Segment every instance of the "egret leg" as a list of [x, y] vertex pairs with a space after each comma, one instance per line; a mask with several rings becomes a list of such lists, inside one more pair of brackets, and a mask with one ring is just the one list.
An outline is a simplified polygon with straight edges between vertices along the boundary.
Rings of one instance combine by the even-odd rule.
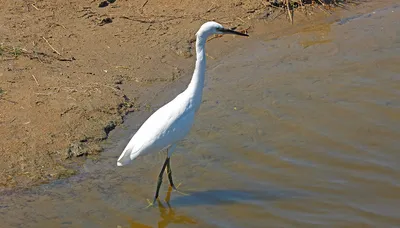
[[174, 190], [178, 190], [177, 189], [173, 182], [172, 176], [172, 172], [170, 164], [170, 158], [172, 155], [172, 154], [176, 148], [176, 144], [172, 144], [170, 148], [167, 149], [167, 155], [168, 159], [167, 168], [168, 179], [169, 179], [170, 185]]
[[163, 175], [164, 171], [165, 173], [165, 169], [168, 163], [169, 163], [169, 159], [171, 158], [167, 157], [164, 163], [160, 173], [158, 177], [157, 187], [155, 196], [153, 201], [153, 205], [155, 203], [158, 198], [159, 194], [159, 191], [162, 183]]
[[[185, 193], [178, 190], [176, 186], [174, 185], [172, 177], [172, 172], [170, 164], [170, 159], [168, 159], [167, 168], [168, 180], [169, 178], [170, 185], [172, 188], [173, 189], [179, 193], [183, 195], [189, 195]], [[181, 184], [178, 184], [178, 188], [179, 186]]]
[[170, 185], [174, 190], [178, 190], [177, 189], [174, 184], [173, 181], [172, 176], [172, 172], [170, 164], [170, 159], [168, 159], [167, 168], [168, 180], [169, 178]]

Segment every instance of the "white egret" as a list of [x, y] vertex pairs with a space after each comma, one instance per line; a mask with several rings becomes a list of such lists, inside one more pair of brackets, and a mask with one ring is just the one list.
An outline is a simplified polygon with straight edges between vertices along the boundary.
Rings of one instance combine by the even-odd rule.
[[243, 36], [249, 35], [225, 28], [218, 23], [211, 21], [203, 24], [196, 34], [196, 58], [195, 69], [191, 81], [186, 90], [179, 94], [171, 101], [159, 109], [146, 120], [129, 142], [118, 159], [117, 166], [123, 166], [128, 164], [138, 156], [144, 154], [151, 152], [156, 152], [167, 148], [167, 156], [160, 173], [158, 177], [157, 187], [153, 203], [158, 199], [159, 191], [162, 182], [163, 174], [166, 168], [171, 187], [176, 190], [175, 186], [172, 179], [172, 173], [170, 165], [170, 158], [176, 147], [177, 142], [181, 140], [189, 133], [194, 121], [195, 115], [201, 104], [205, 76], [206, 64], [206, 59], [205, 46], [208, 36], [215, 34], [233, 34]]

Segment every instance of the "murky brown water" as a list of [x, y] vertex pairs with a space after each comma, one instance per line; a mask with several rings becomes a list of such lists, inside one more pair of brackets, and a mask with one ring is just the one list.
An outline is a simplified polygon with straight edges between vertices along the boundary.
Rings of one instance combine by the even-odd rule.
[[[150, 113], [138, 112], [128, 118], [125, 129], [119, 129], [112, 133], [108, 149], [99, 160], [87, 162], [81, 174], [69, 179], [38, 187], [29, 191], [2, 196], [0, 204], [0, 227], [236, 227], [400, 227], [400, 14], [400, 5], [395, 5], [346, 18], [338, 22], [322, 24], [292, 35], [272, 40], [263, 40], [261, 36], [242, 41], [234, 51], [208, 65], [208, 77], [203, 104], [191, 134], [178, 148], [172, 160], [173, 171], [177, 183], [182, 182], [181, 189], [191, 194], [186, 196], [173, 192], [169, 201], [170, 207], [163, 201], [159, 207], [144, 209], [147, 199], [154, 195], [156, 177], [165, 157], [161, 154], [143, 156], [126, 168], [116, 168], [116, 160], [131, 135]], [[157, 97], [153, 103], [163, 103], [180, 89], [175, 89]], [[167, 195], [167, 183], [165, 179], [161, 199]]]

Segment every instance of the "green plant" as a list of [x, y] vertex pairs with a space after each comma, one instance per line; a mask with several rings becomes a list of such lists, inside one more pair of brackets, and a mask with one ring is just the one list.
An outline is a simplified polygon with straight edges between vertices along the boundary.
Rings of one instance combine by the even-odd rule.
[[13, 53], [15, 57], [17, 57], [21, 55], [22, 53], [22, 49], [18, 47], [14, 47], [13, 49]]

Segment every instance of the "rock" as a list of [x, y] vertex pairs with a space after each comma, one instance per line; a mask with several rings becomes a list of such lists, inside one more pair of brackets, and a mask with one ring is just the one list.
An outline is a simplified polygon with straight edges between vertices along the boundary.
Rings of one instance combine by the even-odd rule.
[[88, 149], [83, 145], [85, 144], [79, 143], [72, 143], [68, 149], [67, 150], [67, 158], [76, 157], [78, 157], [89, 154], [88, 153]]
[[172, 74], [172, 78], [171, 81], [175, 81], [177, 79], [181, 77], [182, 71], [182, 70], [177, 67], [174, 67]]
[[178, 45], [174, 47], [174, 50], [177, 55], [185, 58], [189, 58], [193, 56], [192, 51], [192, 49], [190, 41], [184, 44], [178, 44]]
[[117, 75], [113, 77], [114, 83], [114, 84], [119, 85], [123, 83], [124, 79], [122, 75]]
[[82, 136], [82, 139], [81, 137], [80, 142], [86, 142], [90, 139], [86, 136]]
[[67, 178], [76, 174], [77, 174], [77, 171], [72, 169], [65, 169], [61, 171], [56, 175], [57, 180], [58, 179], [60, 179]]
[[177, 49], [176, 52], [176, 54], [180, 56], [185, 58], [189, 58], [193, 56], [193, 55], [190, 51], [189, 49]]
[[99, 5], [100, 9], [101, 8], [108, 6], [110, 4], [106, 1], [102, 1]]
[[106, 24], [112, 23], [112, 18], [108, 17], [104, 18], [103, 18], [100, 23], [99, 25], [102, 26]]
[[95, 144], [91, 146], [89, 152], [90, 155], [95, 155], [100, 153], [104, 150], [103, 149], [100, 145]]
[[104, 130], [107, 136], [108, 136], [109, 132], [113, 130], [116, 126], [116, 123], [114, 121], [110, 121], [104, 128]]

